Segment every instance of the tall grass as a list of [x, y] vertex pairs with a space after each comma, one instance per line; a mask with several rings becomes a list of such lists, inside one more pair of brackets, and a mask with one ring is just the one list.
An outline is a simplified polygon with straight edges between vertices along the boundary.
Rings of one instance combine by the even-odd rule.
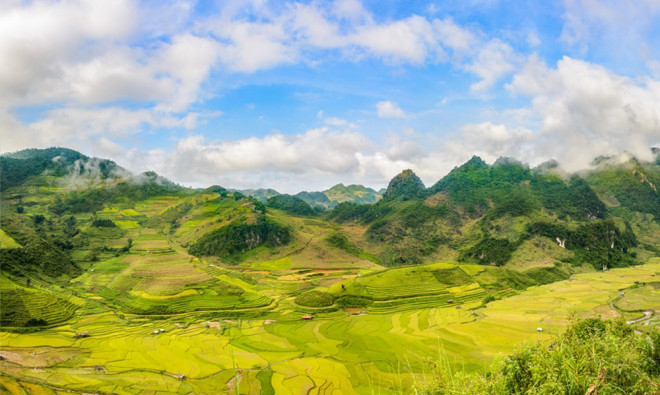
[[431, 381], [414, 392], [426, 394], [565, 394], [569, 395], [600, 394], [660, 394], [660, 333], [657, 328], [645, 328], [646, 333], [636, 332], [622, 320], [608, 321], [593, 318], [574, 321], [563, 334], [557, 336], [549, 343], [539, 343], [521, 346], [511, 355], [496, 361], [485, 374], [468, 374], [463, 371], [455, 371], [442, 350], [434, 368]]

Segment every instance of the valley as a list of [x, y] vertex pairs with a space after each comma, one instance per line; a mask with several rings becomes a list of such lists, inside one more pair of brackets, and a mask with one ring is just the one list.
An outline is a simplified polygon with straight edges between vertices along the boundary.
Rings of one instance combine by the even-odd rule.
[[[26, 177], [9, 178], [15, 159], [3, 161], [2, 230], [0, 234], [2, 330], [0, 334], [0, 386], [11, 393], [200, 393], [280, 394], [319, 393], [401, 394], [432, 386], [438, 362], [455, 371], [474, 375], [486, 371], [493, 361], [511, 354], [519, 345], [551, 341], [577, 317], [623, 318], [641, 331], [658, 330], [660, 303], [660, 224], [655, 214], [660, 201], [648, 184], [627, 180], [651, 196], [640, 202], [638, 190], [609, 188], [623, 177], [614, 169], [567, 181], [551, 173], [541, 173], [511, 162], [489, 165], [475, 158], [427, 189], [411, 171], [397, 176], [377, 203], [340, 202], [332, 209], [313, 210], [302, 200], [286, 194], [263, 201], [217, 186], [196, 190], [180, 187], [150, 173], [138, 180], [134, 177], [88, 174], [72, 183], [70, 175], [84, 157], [59, 151], [42, 153], [46, 164]], [[649, 183], [659, 180], [658, 163], [637, 163]], [[58, 169], [49, 160], [67, 153], [75, 157]]]

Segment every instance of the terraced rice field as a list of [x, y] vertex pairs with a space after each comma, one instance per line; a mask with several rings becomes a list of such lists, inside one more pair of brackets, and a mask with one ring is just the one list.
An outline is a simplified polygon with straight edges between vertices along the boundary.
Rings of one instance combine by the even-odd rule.
[[[86, 272], [71, 282], [69, 292], [37, 281], [28, 289], [8, 280], [0, 281], [3, 300], [29, 305], [22, 320], [44, 318], [52, 325], [32, 333], [7, 330], [0, 332], [0, 388], [11, 393], [186, 393], [215, 394], [222, 392], [249, 394], [325, 393], [400, 394], [425, 383], [433, 361], [446, 358], [456, 370], [477, 371], [484, 369], [497, 355], [510, 354], [516, 344], [547, 339], [566, 325], [570, 314], [614, 316], [613, 304], [620, 309], [658, 309], [657, 286], [660, 273], [660, 258], [640, 267], [578, 274], [565, 281], [522, 289], [503, 268], [445, 263], [390, 269], [327, 246], [326, 237], [336, 231], [326, 222], [282, 215], [274, 209], [272, 215], [296, 230], [296, 239], [288, 246], [247, 256], [243, 264], [231, 266], [218, 259], [199, 259], [188, 254], [186, 246], [200, 228], [209, 229], [220, 226], [216, 216], [251, 215], [231, 200], [215, 200], [216, 194], [208, 194], [186, 213], [179, 227], [173, 226], [168, 213], [180, 209], [181, 200], [162, 198], [134, 206], [109, 208], [98, 215], [116, 222], [118, 228], [82, 228], [94, 242], [82, 247], [78, 257]], [[316, 308], [296, 305], [296, 297], [312, 290], [332, 296], [333, 305]], [[342, 308], [341, 302], [352, 298], [369, 302], [360, 307]], [[96, 250], [99, 261], [85, 258]], [[302, 320], [303, 314], [310, 314], [312, 319]], [[128, 251], [117, 251], [130, 243]]]
[[[653, 282], [660, 274], [660, 261], [645, 266], [576, 275], [568, 280], [528, 289], [482, 306], [481, 297], [486, 291], [478, 282], [458, 286], [440, 283], [436, 277], [423, 274], [429, 285], [406, 286], [415, 276], [396, 273], [399, 269], [342, 280], [347, 290], [357, 289], [379, 298], [362, 315], [354, 315], [337, 308], [319, 311], [309, 322], [300, 319], [303, 310], [291, 303], [286, 286], [272, 293], [275, 305], [257, 314], [225, 311], [190, 313], [191, 306], [204, 304], [210, 288], [205, 288], [200, 296], [194, 287], [179, 294], [157, 296], [143, 291], [131, 297], [136, 300], [177, 302], [191, 298], [184, 314], [156, 317], [107, 312], [77, 316], [66, 324], [35, 333], [0, 333], [0, 352], [7, 360], [0, 363], [4, 375], [0, 384], [14, 392], [30, 388], [41, 388], [47, 393], [55, 388], [78, 392], [149, 393], [156, 390], [166, 393], [215, 393], [237, 389], [241, 394], [276, 393], [400, 393], [423, 381], [431, 360], [447, 357], [457, 369], [482, 370], [496, 355], [511, 352], [516, 343], [546, 339], [565, 325], [570, 314], [590, 315], [607, 312], [620, 289], [632, 292], [635, 281]], [[243, 273], [253, 273], [256, 283], [248, 283], [233, 269], [195, 261], [181, 264], [196, 267], [207, 276], [243, 290], [241, 297], [258, 296], [263, 287], [275, 287], [286, 282], [271, 274], [268, 283], [264, 273], [246, 266]], [[99, 271], [121, 273], [132, 266], [117, 259], [98, 266]], [[455, 268], [449, 263], [414, 268], [427, 273]], [[483, 267], [458, 267], [468, 275], [484, 274]], [[275, 263], [282, 277], [296, 273], [282, 263]], [[75, 339], [73, 334], [87, 332], [90, 337]], [[401, 285], [386, 281], [389, 276], [401, 280]], [[333, 292], [342, 287], [340, 282], [331, 287]], [[260, 270], [273, 262], [253, 266]]]

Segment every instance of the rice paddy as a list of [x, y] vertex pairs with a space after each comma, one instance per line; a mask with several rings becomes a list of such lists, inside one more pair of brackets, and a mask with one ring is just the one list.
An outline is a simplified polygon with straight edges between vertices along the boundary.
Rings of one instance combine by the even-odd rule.
[[[329, 394], [400, 394], [424, 383], [433, 361], [445, 358], [456, 370], [482, 371], [499, 355], [510, 354], [518, 343], [544, 341], [567, 325], [570, 314], [612, 316], [641, 310], [654, 312], [647, 324], [653, 324], [659, 305], [660, 258], [652, 258], [646, 265], [602, 272], [579, 273], [566, 280], [527, 288], [517, 286], [507, 269], [445, 262], [391, 270], [327, 245], [325, 238], [337, 230], [324, 221], [285, 216], [274, 210], [272, 215], [297, 230], [292, 245], [248, 256], [240, 265], [228, 265], [217, 259], [200, 259], [187, 254], [185, 245], [199, 229], [218, 227], [218, 215], [242, 214], [239, 203], [216, 201], [210, 193], [185, 214], [178, 227], [172, 228], [171, 221], [151, 221], [156, 216], [164, 216], [182, 202], [165, 198], [132, 207], [111, 207], [98, 214], [117, 223], [114, 229], [81, 228], [92, 240], [75, 255], [86, 272], [73, 280], [66, 291], [42, 283], [26, 287], [6, 278], [0, 280], [3, 302], [19, 298], [30, 315], [19, 319], [42, 318], [50, 324], [34, 333], [4, 325], [0, 335], [0, 389], [9, 393], [114, 393], [121, 394], [152, 393]], [[331, 297], [332, 304], [318, 307], [297, 305], [296, 297], [312, 290]], [[11, 242], [0, 233], [3, 248]], [[96, 260], [85, 258], [95, 251], [99, 254]], [[130, 249], [119, 251], [131, 239]]]

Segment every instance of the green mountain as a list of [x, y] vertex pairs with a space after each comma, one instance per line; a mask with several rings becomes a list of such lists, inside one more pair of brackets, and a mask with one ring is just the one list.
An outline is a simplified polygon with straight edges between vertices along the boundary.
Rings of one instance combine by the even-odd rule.
[[413, 171], [408, 169], [395, 176], [390, 182], [386, 191], [383, 196], [383, 200], [393, 200], [397, 199], [404, 200], [412, 200], [424, 197], [426, 188], [421, 180]]
[[76, 151], [64, 148], [53, 148], [43, 149], [28, 149], [12, 153], [0, 155], [0, 190], [4, 190], [13, 186], [19, 185], [29, 179], [40, 176], [80, 178], [88, 178], [105, 180], [114, 177], [120, 177], [128, 172], [111, 161], [88, 157]]
[[[551, 161], [535, 168], [505, 157], [489, 165], [476, 156], [427, 188], [410, 169], [393, 178], [379, 200], [367, 187], [337, 185], [331, 193], [276, 194], [264, 200], [216, 185], [196, 190], [183, 188], [151, 172], [134, 175], [111, 162], [58, 148], [26, 151], [1, 157], [9, 182], [0, 192], [0, 324], [2, 331], [0, 388], [5, 392], [173, 392], [200, 393], [217, 392], [264, 393], [319, 391], [406, 393], [417, 384], [462, 387], [467, 375], [436, 377], [438, 364], [451, 371], [483, 372], [496, 354], [514, 352], [514, 345], [523, 341], [535, 346], [533, 354], [524, 350], [506, 359], [487, 381], [477, 375], [471, 385], [502, 385], [489, 392], [505, 393], [521, 377], [541, 377], [529, 358], [552, 356], [557, 344], [549, 337], [565, 327], [569, 315], [621, 315], [620, 326], [594, 323], [582, 334], [592, 336], [588, 347], [573, 348], [585, 353], [602, 343], [595, 332], [638, 340], [640, 355], [630, 356], [652, 372], [656, 340], [660, 230], [656, 191], [659, 163], [630, 158], [600, 158], [591, 171], [570, 175]], [[603, 376], [602, 366], [595, 360], [589, 377]], [[305, 197], [335, 208], [311, 208]], [[573, 327], [566, 336], [584, 332]], [[583, 394], [592, 381], [580, 385]], [[522, 389], [536, 388], [530, 380]], [[591, 361], [589, 352], [580, 361]]]
[[[537, 246], [557, 244], [561, 249], [546, 258], [574, 265], [588, 264], [598, 268], [624, 266], [634, 262], [638, 243], [637, 236], [632, 230], [631, 217], [623, 217], [612, 211], [599, 199], [594, 181], [609, 175], [604, 170], [595, 170], [587, 179], [575, 176], [564, 179], [548, 165], [533, 169], [512, 159], [502, 158], [490, 166], [476, 156], [463, 165], [454, 169], [430, 188], [425, 189], [421, 181], [411, 170], [404, 171], [392, 180], [382, 200], [370, 206], [342, 204], [329, 213], [329, 217], [339, 223], [357, 223], [366, 226], [365, 238], [375, 250], [380, 250], [379, 256], [387, 265], [418, 264], [428, 260], [457, 259], [461, 261], [502, 266], [519, 262], [522, 254], [545, 255]], [[640, 198], [647, 213], [657, 202], [655, 195], [647, 194]], [[655, 231], [637, 232], [644, 238]], [[654, 253], [654, 247], [649, 247], [641, 253]], [[639, 187], [648, 192], [649, 183]], [[638, 212], [642, 206], [634, 206]]]
[[261, 188], [259, 189], [248, 189], [240, 190], [238, 191], [244, 194], [253, 197], [263, 203], [264, 203], [270, 198], [281, 194], [277, 191], [270, 188]]
[[381, 199], [383, 195], [370, 188], [359, 185], [352, 184], [347, 186], [341, 183], [321, 192], [310, 192], [304, 191], [295, 195], [303, 200], [313, 207], [332, 208], [336, 206], [340, 203], [349, 202], [360, 204], [369, 204], [374, 203]]

